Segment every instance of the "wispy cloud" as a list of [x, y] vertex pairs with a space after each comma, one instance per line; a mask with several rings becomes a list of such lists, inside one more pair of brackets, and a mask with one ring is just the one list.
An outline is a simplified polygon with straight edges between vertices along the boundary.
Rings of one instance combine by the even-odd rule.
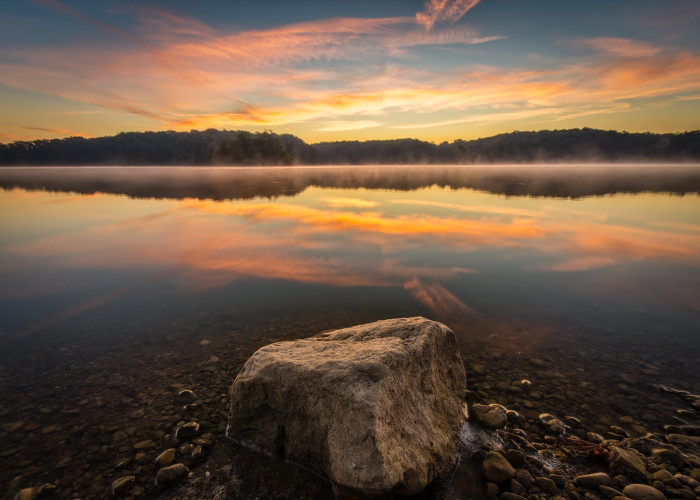
[[537, 120], [541, 123], [631, 111], [636, 100], [669, 95], [671, 101], [700, 93], [700, 57], [691, 52], [675, 51], [630, 38], [602, 37], [577, 39], [567, 45], [594, 49], [569, 60], [552, 61], [538, 69], [469, 63], [453, 67], [421, 69], [421, 62], [431, 47], [456, 44], [472, 46], [505, 38], [500, 35], [485, 36], [465, 25], [445, 25], [462, 17], [478, 1], [432, 0], [426, 3], [417, 26], [415, 17], [336, 18], [290, 24], [266, 29], [221, 32], [191, 17], [160, 9], [137, 7], [119, 12], [134, 15], [138, 23], [125, 32], [54, 0], [35, 1], [120, 36], [118, 41], [109, 47], [84, 45], [10, 49], [0, 59], [0, 83], [80, 101], [118, 112], [136, 115], [167, 129], [269, 127], [304, 124], [306, 129], [320, 134], [335, 134], [383, 126], [387, 130], [428, 129], [470, 123], [497, 123]]
[[424, 27], [428, 31], [437, 23], [441, 21], [447, 21], [453, 23], [457, 21], [481, 0], [426, 0], [424, 10], [416, 14], [416, 22]]
[[48, 132], [57, 134], [61, 134], [68, 135], [72, 133], [69, 130], [63, 129], [55, 129], [40, 127], [17, 126], [12, 127], [14, 128], [24, 130], [31, 130]]
[[354, 130], [358, 130], [380, 126], [383, 124], [380, 122], [369, 120], [358, 120], [356, 121], [342, 121], [328, 122], [317, 130], [325, 132], [345, 131]]
[[596, 38], [579, 39], [576, 44], [586, 46], [603, 53], [624, 58], [643, 58], [655, 56], [661, 52], [661, 49], [649, 43], [637, 40], [623, 38], [609, 37], [594, 37]]
[[79, 10], [69, 6], [57, 0], [29, 0], [35, 3], [48, 7], [62, 13], [79, 19], [107, 32], [131, 40], [135, 39], [128, 33], [112, 25], [99, 20]]

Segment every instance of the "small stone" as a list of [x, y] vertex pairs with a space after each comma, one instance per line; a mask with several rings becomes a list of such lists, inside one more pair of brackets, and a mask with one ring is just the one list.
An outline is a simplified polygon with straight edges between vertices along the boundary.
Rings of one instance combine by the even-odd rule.
[[142, 452], [138, 452], [134, 457], [134, 461], [139, 465], [145, 465], [151, 463], [153, 457]]
[[679, 434], [667, 434], [666, 437], [667, 441], [672, 444], [682, 446], [694, 446], [700, 445], [700, 436], [691, 436]]
[[200, 431], [200, 424], [196, 422], [189, 422], [178, 427], [175, 433], [175, 438], [179, 441], [187, 441], [194, 438], [198, 436]]
[[532, 487], [534, 483], [531, 473], [525, 469], [520, 468], [516, 470], [516, 479], [528, 489]]
[[608, 499], [612, 499], [616, 497], [622, 497], [622, 493], [614, 488], [609, 486], [604, 485], [600, 485], [598, 488], [600, 492], [604, 494]]
[[629, 437], [629, 435], [625, 430], [618, 426], [610, 426], [610, 429], [609, 434], [614, 434], [619, 436], [628, 437]]
[[510, 409], [506, 411], [507, 421], [511, 423], [518, 423], [522, 422], [523, 418], [521, 414], [514, 410], [510, 410]]
[[497, 485], [496, 484], [491, 482], [487, 482], [486, 485], [487, 492], [487, 496], [491, 499], [496, 499], [498, 496], [499, 489]]
[[3, 430], [4, 430], [9, 433], [11, 433], [15, 432], [19, 430], [24, 426], [24, 422], [22, 421], [18, 421], [14, 422], [4, 423], [1, 426]]
[[549, 477], [555, 483], [558, 488], [565, 488], [566, 484], [566, 478], [564, 475], [560, 474], [550, 474]]
[[646, 482], [648, 478], [648, 474], [643, 460], [635, 451], [614, 447], [610, 453], [610, 469], [616, 474], [620, 474], [628, 477], [633, 481], [642, 481]]
[[565, 416], [564, 418], [568, 424], [574, 427], [580, 428], [583, 427], [581, 420], [573, 416]]
[[690, 476], [683, 474], [674, 474], [673, 478], [677, 480], [677, 481], [690, 487], [693, 488], [700, 486], [700, 482], [699, 482]]
[[527, 494], [527, 490], [520, 482], [513, 478], [513, 479], [510, 480], [510, 491], [516, 494], [521, 495], [525, 495]]
[[181, 403], [190, 403], [194, 402], [197, 398], [196, 394], [191, 390], [187, 389], [180, 391], [177, 395], [177, 401]]
[[602, 485], [608, 486], [612, 486], [613, 482], [609, 475], [603, 472], [594, 473], [576, 476], [574, 479], [574, 484], [580, 487], [593, 490], [597, 488]]
[[502, 429], [507, 424], [507, 417], [506, 410], [501, 405], [493, 404], [487, 405], [475, 404], [470, 407], [469, 412], [470, 417], [477, 421], [480, 424], [491, 429]]
[[164, 451], [155, 458], [155, 463], [162, 467], [170, 466], [175, 460], [176, 456], [176, 451], [173, 447]]
[[192, 451], [190, 456], [192, 460], [193, 461], [197, 461], [203, 459], [205, 456], [204, 450], [203, 450], [202, 446], [195, 446], [195, 447]]
[[678, 451], [674, 449], [657, 448], [652, 450], [651, 455], [653, 461], [660, 462], [668, 463], [677, 468], [683, 467], [684, 461], [682, 454]]
[[681, 483], [668, 471], [663, 469], [657, 471], [652, 474], [652, 479], [660, 481], [665, 484], [675, 487], [680, 487]]
[[618, 419], [620, 423], [627, 425], [634, 424], [634, 418], [630, 416], [622, 416]]
[[482, 468], [485, 478], [489, 481], [496, 483], [500, 483], [509, 479], [515, 476], [515, 470], [503, 455], [495, 451], [490, 451], [487, 455], [483, 463]]
[[112, 482], [111, 487], [111, 495], [116, 496], [120, 496], [126, 493], [131, 487], [135, 481], [135, 476], [131, 475], [121, 477]]
[[200, 347], [201, 346], [206, 346], [211, 344], [210, 340], [204, 339], [199, 342]]
[[158, 486], [168, 486], [178, 481], [187, 476], [189, 470], [183, 463], [179, 463], [159, 469], [156, 477], [155, 484]]
[[587, 432], [586, 436], [586, 440], [595, 443], [600, 443], [604, 441], [605, 439], [603, 436], [597, 433], [589, 432]]
[[129, 416], [130, 418], [135, 419], [139, 419], [144, 417], [145, 413], [146, 412], [142, 409], [136, 409], [138, 410], [134, 410]]
[[522, 450], [516, 449], [510, 449], [506, 451], [505, 456], [509, 463], [515, 467], [521, 467], [525, 462], [525, 456]]
[[654, 488], [645, 484], [629, 484], [623, 490], [623, 495], [633, 500], [666, 500], [667, 497], [662, 493]]
[[156, 445], [155, 444], [152, 440], [144, 440], [136, 443], [133, 446], [134, 449], [139, 450], [150, 448]]
[[121, 431], [115, 431], [113, 435], [113, 441], [116, 442], [122, 442], [127, 440], [128, 438], [127, 434]]
[[49, 483], [42, 484], [44, 485], [28, 488], [22, 489], [14, 496], [13, 500], [33, 500], [44, 497], [50, 497], [55, 491], [57, 486]]
[[562, 421], [552, 415], [547, 413], [539, 414], [539, 419], [543, 426], [551, 433], [556, 436], [561, 434], [565, 431], [565, 426]]
[[183, 456], [190, 455], [193, 450], [195, 447], [195, 445], [191, 443], [185, 443], [178, 448], [178, 453]]
[[551, 495], [556, 494], [557, 490], [556, 484], [550, 478], [544, 477], [539, 477], [535, 478], [536, 485], [542, 490]]
[[503, 500], [527, 500], [527, 498], [517, 494], [510, 492], [504, 492], [499, 498]]

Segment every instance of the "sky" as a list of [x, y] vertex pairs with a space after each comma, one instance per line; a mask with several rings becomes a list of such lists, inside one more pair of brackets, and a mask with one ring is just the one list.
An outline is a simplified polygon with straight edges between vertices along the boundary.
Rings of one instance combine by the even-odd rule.
[[96, 137], [127, 131], [202, 130], [209, 128], [291, 133], [310, 143], [323, 141], [414, 138], [435, 142], [472, 139], [518, 130], [562, 129], [587, 127], [634, 132], [679, 132], [700, 128], [700, 0], [586, 0], [357, 0], [349, 1], [229, 0], [222, 1], [6, 0], [0, 9], [0, 142], [81, 136]]

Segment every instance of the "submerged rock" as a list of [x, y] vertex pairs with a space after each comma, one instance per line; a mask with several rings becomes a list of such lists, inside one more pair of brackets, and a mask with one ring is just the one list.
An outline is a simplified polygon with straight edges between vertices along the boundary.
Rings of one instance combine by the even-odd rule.
[[610, 468], [614, 473], [623, 475], [628, 477], [634, 481], [646, 482], [649, 478], [644, 461], [635, 451], [614, 447], [610, 454]]
[[500, 483], [512, 478], [516, 475], [516, 471], [506, 459], [505, 457], [496, 451], [490, 451], [484, 460], [482, 467], [483, 474], [486, 479], [494, 483]]
[[628, 498], [635, 500], [666, 500], [667, 497], [661, 492], [650, 486], [643, 484], [630, 484], [623, 489], [623, 495]]
[[501, 429], [505, 427], [507, 423], [507, 412], [503, 406], [495, 404], [486, 405], [476, 404], [469, 407], [469, 416], [485, 427], [492, 429]]
[[331, 332], [318, 337], [272, 344], [258, 350], [247, 362], [232, 385], [228, 436], [239, 443], [279, 455], [329, 477], [337, 494], [356, 491], [369, 496], [389, 493], [416, 494], [457, 461], [460, 427], [464, 418], [465, 373], [453, 332], [443, 324], [417, 317], [381, 321]]
[[559, 435], [563, 433], [566, 428], [565, 424], [560, 420], [552, 415], [547, 413], [539, 414], [539, 419], [542, 424], [548, 431], [554, 435]]
[[111, 489], [111, 496], [122, 496], [132, 487], [135, 482], [135, 476], [130, 475], [121, 477], [112, 482]]
[[190, 470], [182, 463], [176, 463], [176, 464], [161, 468], [158, 472], [156, 477], [155, 484], [160, 487], [168, 486], [186, 477]]

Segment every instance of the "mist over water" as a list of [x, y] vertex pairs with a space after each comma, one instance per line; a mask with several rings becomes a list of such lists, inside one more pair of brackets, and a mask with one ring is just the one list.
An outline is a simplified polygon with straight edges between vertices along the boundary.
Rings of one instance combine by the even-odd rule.
[[[116, 473], [113, 464], [124, 452], [110, 448], [83, 455], [96, 438], [76, 422], [130, 428], [132, 411], [147, 409], [139, 433], [167, 429], [182, 416], [168, 414], [175, 388], [191, 388], [214, 399], [223, 397], [244, 360], [258, 348], [273, 341], [305, 337], [327, 330], [390, 317], [423, 315], [444, 322], [457, 333], [471, 389], [506, 405], [514, 404], [511, 382], [527, 378], [539, 389], [541, 411], [570, 412], [596, 426], [630, 414], [651, 432], [673, 417], [673, 395], [657, 393], [654, 383], [700, 393], [698, 372], [700, 341], [700, 167], [668, 166], [523, 167], [185, 168], [0, 168], [0, 383], [2, 420], [61, 430], [35, 436], [7, 434], [0, 450], [4, 482], [19, 474], [59, 480], [67, 472], [52, 467], [52, 456], [68, 457], [79, 471], [109, 479]], [[223, 403], [208, 416], [213, 432], [226, 417]], [[94, 481], [75, 477], [78, 487], [88, 492]]]

